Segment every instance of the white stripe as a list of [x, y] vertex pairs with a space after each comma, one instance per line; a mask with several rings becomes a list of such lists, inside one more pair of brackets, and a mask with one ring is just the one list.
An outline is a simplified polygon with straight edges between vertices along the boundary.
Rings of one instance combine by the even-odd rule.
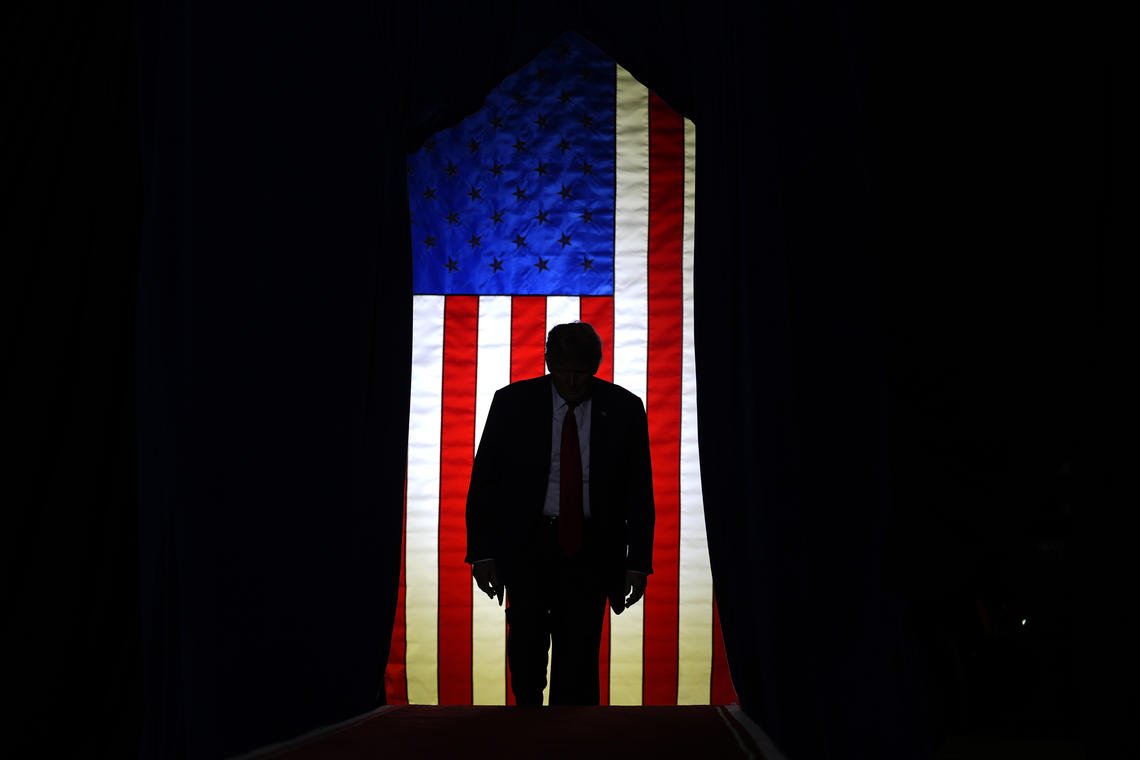
[[[546, 334], [556, 325], [580, 320], [580, 298], [575, 296], [549, 296], [546, 300]], [[549, 692], [551, 680], [551, 659], [548, 655], [547, 663], [546, 686], [543, 691], [543, 705], [549, 705]]]
[[[494, 392], [510, 382], [511, 331], [512, 299], [508, 296], [484, 296], [479, 299], [477, 374], [475, 423], [475, 442], [480, 441]], [[489, 599], [477, 587], [472, 578], [472, 686], [473, 704], [504, 705], [506, 695], [506, 640], [504, 615], [496, 600]]]
[[510, 383], [512, 298], [508, 296], [481, 296], [479, 302], [477, 377], [475, 423], [475, 440], [477, 445], [481, 438], [487, 415], [495, 392]]
[[[615, 208], [614, 273], [614, 382], [639, 396], [644, 404], [646, 399], [648, 294], [647, 289], [649, 174], [648, 91], [620, 66], [616, 66]], [[611, 615], [610, 670], [610, 703], [614, 705], [641, 705], [643, 690], [643, 601], [619, 615]]]
[[413, 300], [413, 336], [412, 381], [409, 416], [406, 537], [406, 590], [405, 601], [406, 637], [406, 667], [408, 698], [410, 704], [438, 704], [438, 550], [443, 332], [445, 297], [416, 295]]
[[549, 296], [546, 300], [546, 333], [549, 334], [550, 329], [556, 325], [578, 321], [580, 317], [580, 298], [576, 296]]
[[682, 252], [683, 299], [680, 456], [680, 530], [678, 608], [678, 704], [708, 704], [710, 700], [713, 645], [712, 579], [708, 552], [698, 451], [693, 306], [694, 223], [695, 217], [695, 128], [690, 120], [684, 119], [684, 206]]

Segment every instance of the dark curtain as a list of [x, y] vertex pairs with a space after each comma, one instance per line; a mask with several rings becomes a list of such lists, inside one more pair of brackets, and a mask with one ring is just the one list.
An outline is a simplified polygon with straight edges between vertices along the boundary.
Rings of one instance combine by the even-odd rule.
[[[1109, 757], [1137, 702], [1121, 688], [1136, 616], [1120, 606], [1127, 552], [1110, 507], [1124, 461], [1111, 445], [1121, 340], [1118, 207], [1119, 83], [1105, 18], [1043, 18], [1035, 35], [977, 14], [953, 24], [913, 18], [876, 19], [876, 73], [870, 76], [868, 10], [858, 5], [768, 2], [743, 12], [727, 2], [307, 5], [140, 3], [115, 3], [19, 14], [5, 29], [19, 65], [4, 145], [18, 197], [5, 240], [29, 236], [6, 276], [6, 411], [16, 448], [8, 490], [35, 493], [7, 516], [5, 589], [17, 651], [46, 651], [14, 687], [25, 701], [49, 708], [22, 732], [37, 747], [75, 741], [90, 754], [214, 758], [252, 749], [365, 711], [381, 702], [399, 565], [410, 348], [410, 265], [404, 159], [424, 138], [477, 108], [486, 92], [566, 29], [577, 29], [698, 125], [696, 321], [702, 465], [710, 550], [730, 665], [741, 702], [790, 758], [923, 757], [943, 733], [972, 731], [947, 708], [962, 690], [937, 654], [958, 629], [946, 610], [972, 604], [1007, 567], [1039, 504], [1069, 486], [1071, 605], [1086, 621], [1108, 613], [1111, 626], [1069, 623], [1077, 705], [1056, 720], [1086, 727]], [[59, 732], [57, 715], [73, 714], [79, 730]]]
[[405, 57], [397, 56], [400, 17], [382, 18], [380, 2], [339, 7], [163, 3], [140, 8], [142, 151], [146, 189], [137, 321], [141, 561], [146, 715], [141, 750], [146, 757], [217, 757], [244, 751], [376, 706], [390, 639], [399, 565], [409, 379], [410, 270], [403, 141]]
[[1135, 243], [1122, 210], [1125, 126], [1122, 21], [1108, 5], [1074, 9], [965, 9], [936, 19], [915, 10], [895, 17], [876, 72], [876, 107], [888, 108], [876, 120], [875, 159], [875, 215], [880, 307], [887, 328], [891, 507], [884, 558], [887, 580], [911, 605], [932, 737], [937, 741], [970, 734], [1079, 743], [1086, 758], [1129, 757], [1140, 753], [1131, 725], [1139, 719], [1136, 609], [1122, 604], [1135, 563], [1121, 505], [1137, 501], [1118, 442], [1130, 437], [1124, 379], [1126, 326], [1135, 322], [1123, 275]]
[[0, 93], [0, 306], [2, 313], [0, 359], [4, 382], [0, 424], [4, 445], [0, 463], [0, 561], [3, 565], [0, 628], [4, 648], [5, 754], [24, 757], [54, 755], [64, 747], [68, 756], [122, 757], [134, 754], [141, 709], [134, 389], [134, 305], [142, 188], [138, 151], [138, 112], [131, 3], [13, 3], [0, 12]]

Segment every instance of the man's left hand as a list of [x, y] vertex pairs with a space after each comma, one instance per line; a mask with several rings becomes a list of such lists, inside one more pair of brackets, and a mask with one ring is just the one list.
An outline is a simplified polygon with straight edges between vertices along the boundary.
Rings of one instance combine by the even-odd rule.
[[647, 584], [647, 574], [631, 570], [627, 570], [625, 574], [625, 586], [623, 595], [625, 598], [625, 608], [629, 608], [643, 597]]

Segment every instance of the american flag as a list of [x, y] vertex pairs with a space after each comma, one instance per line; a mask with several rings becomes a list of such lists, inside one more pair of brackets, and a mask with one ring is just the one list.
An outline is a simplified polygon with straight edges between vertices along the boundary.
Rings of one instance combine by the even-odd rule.
[[504, 611], [475, 587], [465, 557], [465, 500], [474, 453], [494, 392], [508, 383], [544, 374], [543, 341], [551, 325], [578, 320], [593, 324], [606, 348], [598, 375], [636, 393], [646, 405], [650, 431], [656, 513], [654, 570], [644, 601], [618, 616], [607, 614], [600, 662], [603, 704], [715, 704], [735, 702], [716, 614], [706, 540], [698, 456], [692, 296], [695, 162], [695, 127], [592, 45], [569, 33], [494, 90], [477, 113], [428, 140], [407, 162], [414, 262], [413, 353], [403, 561], [397, 615], [386, 679], [389, 704], [511, 704]]

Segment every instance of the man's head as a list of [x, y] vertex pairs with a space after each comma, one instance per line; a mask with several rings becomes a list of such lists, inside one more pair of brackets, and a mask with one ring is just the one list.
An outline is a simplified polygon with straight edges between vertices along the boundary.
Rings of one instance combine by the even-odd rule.
[[551, 329], [546, 342], [546, 362], [559, 395], [568, 402], [577, 403], [585, 399], [589, 392], [590, 379], [597, 371], [602, 361], [602, 341], [589, 323], [576, 322], [557, 325]]

